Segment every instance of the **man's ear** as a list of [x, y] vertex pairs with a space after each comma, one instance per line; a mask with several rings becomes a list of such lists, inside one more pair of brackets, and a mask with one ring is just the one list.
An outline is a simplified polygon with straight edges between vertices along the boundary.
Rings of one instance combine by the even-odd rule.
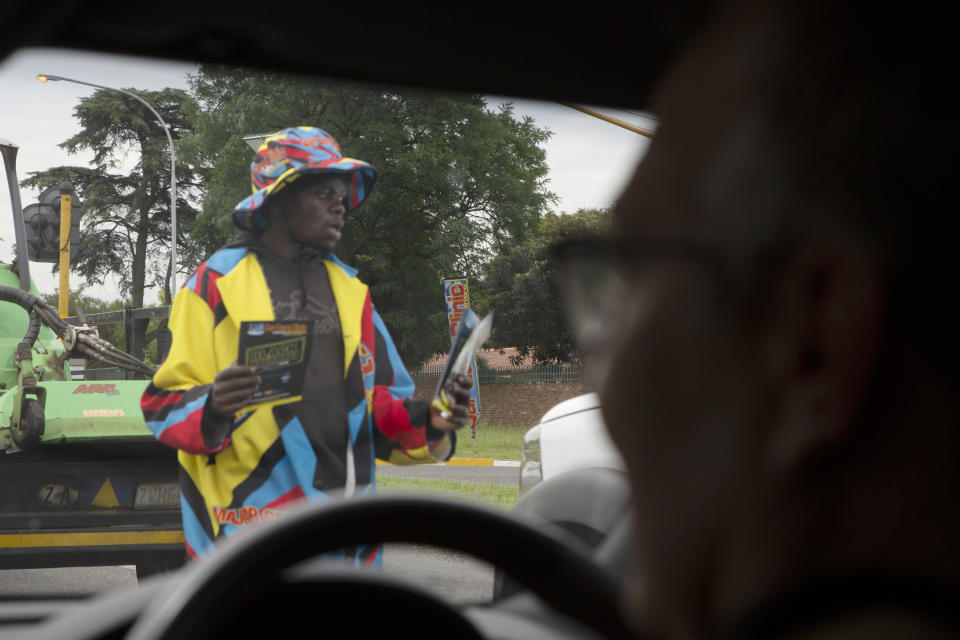
[[798, 469], [819, 453], [828, 450], [842, 440], [852, 428], [861, 410], [877, 362], [881, 332], [882, 280], [874, 255], [862, 243], [847, 237], [832, 237], [806, 244], [791, 259], [778, 281], [773, 300], [768, 361], [776, 388], [776, 420], [769, 428], [766, 451], [770, 465], [779, 472], [789, 473]]

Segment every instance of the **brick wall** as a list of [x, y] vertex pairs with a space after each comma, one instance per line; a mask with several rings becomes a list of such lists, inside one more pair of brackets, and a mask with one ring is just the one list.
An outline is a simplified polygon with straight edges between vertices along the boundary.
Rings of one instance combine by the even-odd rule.
[[[481, 403], [480, 422], [485, 423], [527, 427], [536, 424], [546, 411], [559, 402], [587, 392], [582, 383], [551, 383], [512, 384], [487, 384], [481, 386]], [[422, 400], [428, 399], [434, 391], [437, 382], [418, 382], [415, 397]]]

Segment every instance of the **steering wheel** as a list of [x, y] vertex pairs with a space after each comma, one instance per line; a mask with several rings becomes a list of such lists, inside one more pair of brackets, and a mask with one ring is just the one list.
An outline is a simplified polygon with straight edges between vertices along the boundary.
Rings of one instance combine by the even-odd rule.
[[[478, 507], [441, 499], [388, 496], [370, 496], [349, 500], [307, 505], [269, 524], [251, 529], [184, 573], [184, 579], [176, 583], [166, 597], [160, 595], [140, 616], [127, 637], [138, 640], [166, 640], [211, 636], [210, 618], [230, 611], [235, 616], [252, 615], [252, 611], [236, 611], [239, 603], [251, 603], [284, 587], [283, 570], [320, 554], [359, 545], [392, 542], [428, 544], [470, 554], [501, 569], [559, 612], [608, 638], [628, 637], [617, 608], [617, 584], [584, 552], [557, 533], [541, 531], [513, 517]], [[370, 616], [377, 615], [375, 602], [405, 594], [429, 610], [431, 619], [414, 623], [410, 618], [397, 622], [399, 626], [433, 624], [437, 612], [452, 625], [462, 621], [460, 637], [481, 637], [471, 623], [448, 603], [422, 590], [385, 579], [378, 572], [340, 571], [309, 583], [306, 589], [317, 589], [317, 608], [331, 597], [368, 598]], [[326, 628], [328, 622], [316, 618], [317, 610], [303, 612], [311, 624]], [[363, 631], [363, 621], [356, 621], [354, 630]]]

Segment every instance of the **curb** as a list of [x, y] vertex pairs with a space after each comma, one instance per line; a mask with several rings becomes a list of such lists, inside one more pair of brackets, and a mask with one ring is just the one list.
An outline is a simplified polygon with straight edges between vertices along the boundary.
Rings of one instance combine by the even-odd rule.
[[[461, 466], [484, 467], [520, 467], [520, 461], [510, 460], [498, 460], [487, 458], [452, 458], [444, 462], [438, 463], [425, 463], [434, 466]], [[375, 461], [377, 465], [394, 466], [390, 463], [378, 459]], [[400, 465], [403, 466], [422, 466], [420, 465]]]

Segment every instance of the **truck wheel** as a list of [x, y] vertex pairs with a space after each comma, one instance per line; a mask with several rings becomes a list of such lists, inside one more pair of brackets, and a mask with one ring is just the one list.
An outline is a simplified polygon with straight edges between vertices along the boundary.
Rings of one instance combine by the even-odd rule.
[[34, 448], [39, 445], [45, 430], [45, 423], [43, 407], [38, 400], [31, 398], [24, 398], [21, 410], [21, 417], [19, 426], [13, 430], [13, 439], [16, 446], [21, 449], [25, 450]]

